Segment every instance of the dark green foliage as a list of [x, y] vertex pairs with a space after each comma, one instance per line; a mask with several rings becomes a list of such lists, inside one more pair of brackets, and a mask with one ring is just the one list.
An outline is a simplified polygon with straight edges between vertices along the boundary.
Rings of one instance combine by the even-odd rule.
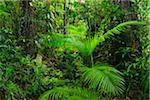
[[27, 56], [28, 57], [23, 57], [25, 56], [23, 52], [22, 53], [22, 48], [16, 45], [16, 41], [14, 36], [13, 36], [12, 32], [4, 29], [1, 29], [0, 34], [0, 52], [0, 84], [0, 98], [5, 99], [17, 99], [30, 98], [34, 95], [35, 97], [45, 89], [49, 89], [55, 84], [56, 86], [57, 82], [59, 85], [60, 83], [59, 79], [62, 77], [62, 74], [60, 70], [56, 70], [53, 68], [47, 65], [46, 63], [38, 61], [38, 58], [33, 60]]

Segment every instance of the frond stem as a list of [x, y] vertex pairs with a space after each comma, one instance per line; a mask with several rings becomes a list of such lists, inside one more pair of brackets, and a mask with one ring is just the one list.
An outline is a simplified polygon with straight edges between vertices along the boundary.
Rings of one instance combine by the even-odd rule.
[[94, 64], [93, 59], [93, 55], [91, 53], [91, 66], [93, 67]]

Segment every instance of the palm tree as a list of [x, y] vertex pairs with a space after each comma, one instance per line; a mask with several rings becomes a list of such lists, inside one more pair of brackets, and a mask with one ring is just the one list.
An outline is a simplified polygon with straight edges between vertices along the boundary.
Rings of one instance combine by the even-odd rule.
[[[49, 40], [50, 40], [50, 45], [53, 46], [57, 46], [61, 44], [67, 43], [68, 47], [72, 48], [76, 48], [83, 59], [84, 61], [84, 67], [80, 67], [81, 75], [81, 82], [82, 82], [89, 88], [75, 87], [74, 85], [74, 88], [66, 86], [64, 87], [58, 87], [51, 90], [47, 91], [42, 95], [40, 97], [41, 100], [46, 100], [50, 97], [52, 100], [54, 99], [58, 99], [65, 100], [69, 99], [73, 100], [73, 98], [76, 100], [78, 99], [76, 98], [81, 98], [78, 100], [91, 100], [90, 98], [94, 98], [93, 100], [98, 100], [101, 95], [102, 97], [102, 94], [105, 94], [109, 96], [115, 96], [119, 95], [123, 93], [125, 88], [124, 80], [122, 76], [121, 77], [122, 73], [110, 65], [100, 65], [94, 64], [93, 59], [93, 55], [92, 55], [96, 47], [99, 43], [101, 43], [112, 36], [116, 34], [119, 34], [126, 30], [127, 30], [128, 27], [132, 25], [144, 25], [147, 23], [135, 21], [130, 21], [118, 25], [104, 34], [100, 35], [96, 35], [93, 37], [86, 37], [86, 33], [87, 29], [85, 26], [78, 25], [80, 26], [76, 27], [71, 25], [70, 24], [67, 28], [69, 34], [65, 35], [56, 34], [52, 34]], [[89, 62], [91, 63], [86, 63]]]

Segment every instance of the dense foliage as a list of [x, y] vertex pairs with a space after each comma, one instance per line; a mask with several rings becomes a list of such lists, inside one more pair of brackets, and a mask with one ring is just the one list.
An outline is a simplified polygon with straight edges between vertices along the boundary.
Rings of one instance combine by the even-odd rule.
[[108, 100], [115, 99], [120, 100], [124, 99], [131, 100], [148, 100], [149, 92], [149, 69], [150, 61], [149, 57], [150, 49], [149, 21], [150, 12], [149, 8], [150, 2], [146, 0], [78, 0], [9, 0], [1, 0], [0, 3], [0, 100], [79, 100]]

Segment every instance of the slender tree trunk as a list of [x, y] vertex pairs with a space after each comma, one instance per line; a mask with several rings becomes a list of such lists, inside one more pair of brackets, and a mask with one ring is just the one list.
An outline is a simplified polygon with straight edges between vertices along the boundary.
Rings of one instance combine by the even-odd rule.
[[31, 0], [22, 0], [21, 3], [22, 14], [21, 29], [21, 36], [24, 36], [25, 40], [24, 48], [25, 48], [26, 53], [32, 56], [34, 56], [35, 50], [35, 45], [34, 41], [35, 35], [35, 30], [34, 25], [32, 21], [33, 16], [32, 9], [30, 5]]
[[64, 34], [68, 33], [66, 31], [67, 19], [67, 11], [66, 4], [66, 0], [64, 0]]

